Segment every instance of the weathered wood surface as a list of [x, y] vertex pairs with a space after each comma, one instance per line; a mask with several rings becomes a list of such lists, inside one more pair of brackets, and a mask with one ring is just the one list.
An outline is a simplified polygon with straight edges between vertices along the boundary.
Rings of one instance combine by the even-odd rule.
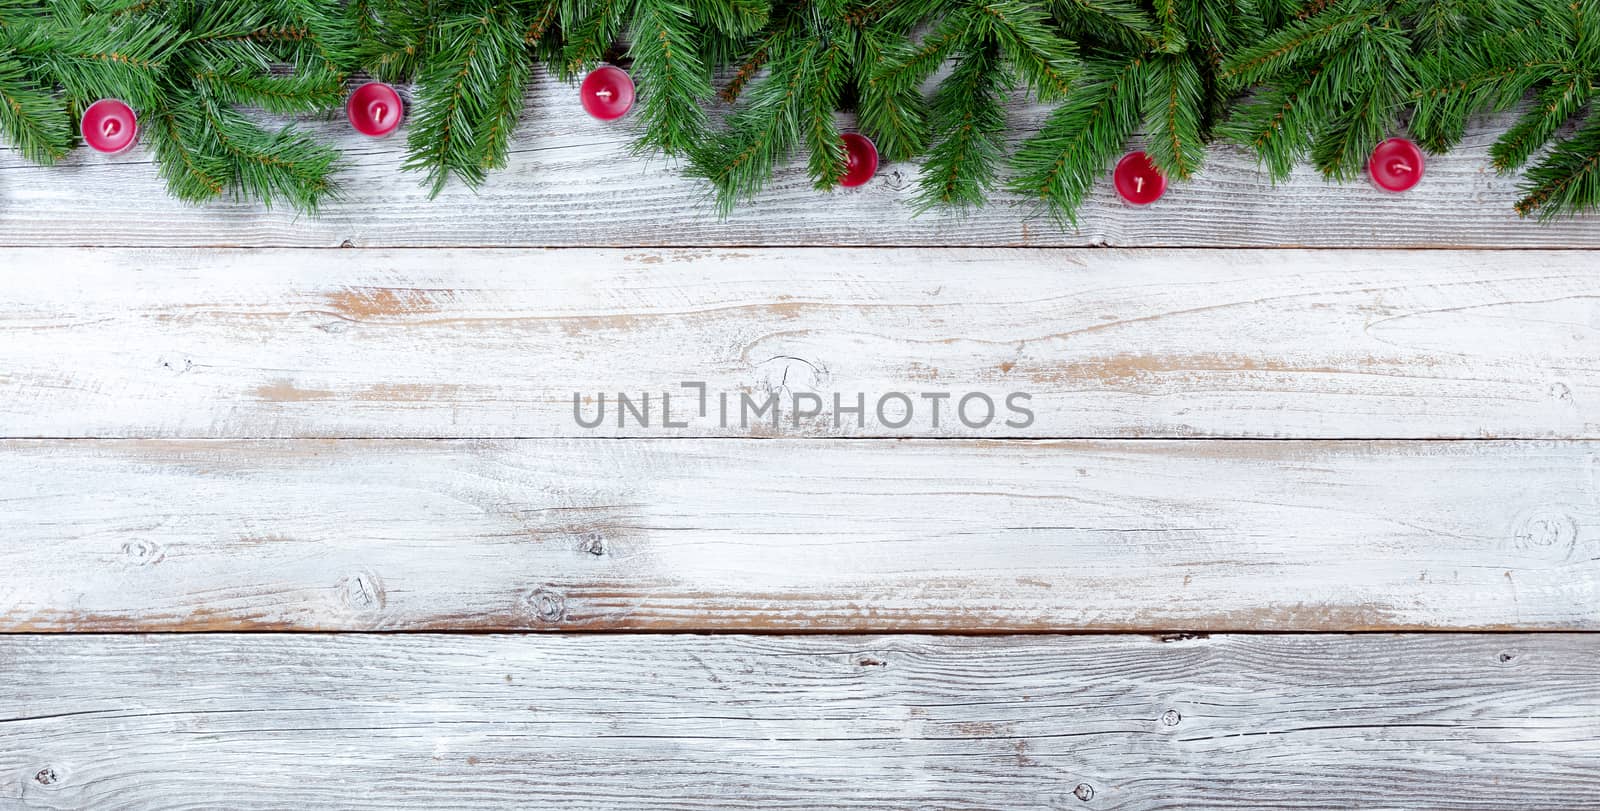
[[[32, 167], [13, 152], [0, 150], [0, 245], [183, 246], [573, 246], [833, 245], [1186, 246], [1409, 246], [1600, 247], [1600, 220], [1590, 216], [1544, 226], [1518, 219], [1512, 210], [1518, 179], [1491, 171], [1487, 148], [1512, 120], [1504, 115], [1483, 120], [1453, 154], [1430, 159], [1424, 183], [1406, 195], [1390, 195], [1365, 182], [1331, 186], [1307, 167], [1276, 187], [1239, 149], [1219, 145], [1194, 181], [1173, 187], [1155, 207], [1138, 210], [1118, 203], [1107, 179], [1081, 213], [1081, 231], [1064, 230], [1009, 197], [965, 218], [912, 215], [916, 168], [910, 164], [886, 166], [868, 187], [828, 195], [812, 190], [799, 161], [782, 170], [770, 190], [724, 223], [711, 212], [704, 186], [659, 159], [649, 161], [629, 155], [630, 129], [593, 120], [581, 111], [575, 88], [544, 78], [530, 91], [530, 109], [516, 134], [509, 166], [476, 192], [455, 184], [430, 202], [415, 175], [401, 172], [404, 138], [371, 141], [355, 134], [341, 118], [310, 125], [345, 150], [351, 165], [343, 178], [347, 196], [315, 219], [240, 202], [191, 207], [169, 199], [143, 146], [121, 156], [101, 156], [80, 148], [55, 168]], [[1016, 107], [1010, 116], [1022, 132], [1035, 130], [1047, 111], [1037, 107]]]
[[0, 572], [0, 631], [291, 630], [737, 630], [810, 631], [1600, 629], [1600, 444], [1496, 442], [801, 440], [589, 440], [515, 441], [12, 441], [0, 444]]
[[[1585, 252], [871, 250], [224, 251], [12, 249], [0, 312], [0, 432], [9, 437], [519, 437], [601, 436], [1454, 437], [1594, 438], [1600, 432], [1600, 273]], [[655, 400], [650, 425], [617, 421], [616, 392]], [[741, 397], [778, 396], [784, 416], [739, 420]], [[714, 405], [701, 417], [687, 380], [734, 399], [727, 420]], [[586, 429], [573, 416], [577, 392], [593, 420], [601, 393], [611, 401], [605, 422]], [[886, 424], [874, 406], [894, 391], [909, 395], [914, 414], [899, 428], [901, 402], [889, 401]], [[997, 404], [994, 422], [976, 399], [965, 423], [954, 413], [959, 399], [975, 392]], [[795, 396], [815, 395], [820, 416], [793, 420]], [[1029, 394], [1030, 423], [1003, 406], [1013, 391]], [[834, 412], [832, 398], [851, 406], [859, 394], [869, 406], [864, 419]], [[675, 429], [663, 426], [662, 392], [673, 394]], [[948, 394], [936, 426], [926, 394]]]
[[1150, 637], [589, 637], [248, 636], [0, 637], [0, 802], [20, 809], [339, 808], [464, 808], [1285, 809], [1600, 809], [1600, 637], [1592, 635], [1217, 637], [1164, 642]]

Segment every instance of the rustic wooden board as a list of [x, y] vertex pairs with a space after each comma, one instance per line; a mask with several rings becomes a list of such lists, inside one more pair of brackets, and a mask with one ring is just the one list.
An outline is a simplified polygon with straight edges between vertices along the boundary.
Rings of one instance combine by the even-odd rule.
[[[1307, 167], [1276, 187], [1240, 149], [1217, 147], [1199, 176], [1147, 210], [1123, 206], [1105, 182], [1081, 214], [1081, 231], [1064, 230], [1007, 197], [968, 217], [913, 216], [915, 166], [887, 165], [869, 186], [828, 195], [812, 190], [798, 162], [781, 172], [770, 191], [724, 223], [711, 213], [704, 187], [660, 159], [649, 161], [629, 155], [630, 129], [596, 121], [581, 112], [575, 88], [545, 78], [530, 91], [531, 110], [517, 131], [509, 167], [476, 192], [456, 184], [430, 202], [415, 175], [400, 172], [404, 138], [373, 141], [359, 137], [340, 119], [312, 125], [347, 152], [346, 199], [314, 218], [227, 202], [195, 208], [168, 199], [144, 148], [113, 157], [80, 149], [55, 168], [32, 167], [11, 151], [0, 151], [0, 245], [185, 246], [515, 246], [764, 245], [1373, 246], [1598, 247], [1600, 231], [1594, 216], [1543, 226], [1518, 219], [1512, 211], [1518, 180], [1491, 171], [1487, 148], [1513, 119], [1504, 115], [1483, 120], [1453, 154], [1430, 159], [1424, 183], [1406, 195], [1389, 195], [1368, 184], [1329, 185]], [[1018, 106], [1010, 116], [1023, 133], [1041, 124], [1046, 109]]]
[[1600, 444], [1499, 442], [620, 440], [515, 441], [13, 441], [0, 444], [0, 572], [0, 631], [289, 630], [727, 630], [820, 631], [1600, 629]]
[[1219, 637], [1164, 642], [1150, 637], [591, 637], [249, 635], [248, 636], [0, 637], [0, 800], [9, 808], [536, 808], [1347, 809], [1600, 809], [1600, 637], [1591, 635]]
[[[903, 249], [443, 251], [10, 250], [0, 323], [0, 432], [9, 437], [491, 437], [631, 436], [1424, 437], [1600, 437], [1600, 277], [1586, 252], [1424, 251], [1108, 251]], [[616, 392], [655, 398], [651, 424], [617, 423]], [[786, 413], [780, 420], [738, 418], [741, 394], [758, 401], [776, 394]], [[701, 416], [688, 380], [734, 398], [726, 421], [716, 406]], [[585, 429], [573, 417], [576, 392], [592, 420], [599, 394], [611, 399], [608, 419]], [[895, 391], [912, 397], [913, 417], [898, 428], [900, 402], [889, 400], [886, 424], [872, 406]], [[959, 399], [975, 392], [997, 404], [994, 422], [976, 399], [965, 424], [953, 413]], [[793, 420], [794, 396], [815, 395], [820, 417]], [[859, 394], [869, 406], [865, 418], [833, 413], [832, 398], [851, 406]], [[1013, 392], [1027, 393], [1032, 422], [1002, 406]], [[662, 392], [674, 394], [676, 429], [662, 425]], [[947, 394], [937, 426], [924, 394]]]

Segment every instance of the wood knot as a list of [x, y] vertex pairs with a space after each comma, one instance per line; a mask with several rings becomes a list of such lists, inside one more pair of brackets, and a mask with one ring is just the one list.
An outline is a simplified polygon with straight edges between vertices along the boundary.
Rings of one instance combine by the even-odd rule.
[[158, 361], [161, 368], [175, 375], [182, 375], [192, 370], [194, 366], [192, 359], [186, 357], [176, 356], [163, 356]]
[[380, 580], [372, 573], [363, 571], [350, 574], [341, 579], [337, 585], [339, 599], [342, 606], [355, 613], [373, 613], [381, 610], [386, 602], [386, 592]]
[[1073, 789], [1073, 794], [1078, 800], [1086, 802], [1093, 798], [1094, 794], [1094, 788], [1086, 783], [1080, 783]]
[[529, 612], [541, 622], [549, 624], [559, 623], [565, 620], [567, 615], [566, 599], [563, 594], [549, 587], [540, 587], [529, 593], [525, 601]]
[[886, 667], [888, 662], [872, 657], [861, 657], [856, 664], [860, 667]]
[[593, 533], [584, 536], [580, 542], [580, 548], [583, 552], [595, 557], [603, 557], [607, 552], [607, 548], [603, 537], [597, 533]]
[[146, 540], [126, 541], [120, 548], [121, 554], [136, 566], [150, 566], [159, 563], [164, 557], [164, 552], [161, 546], [153, 541]]
[[1509, 664], [1516, 659], [1516, 655], [1507, 651], [1502, 651], [1497, 656], [1498, 662], [1502, 664]]
[[1557, 509], [1540, 508], [1528, 512], [1521, 519], [1513, 533], [1513, 545], [1518, 551], [1529, 552], [1548, 557], [1566, 557], [1577, 543], [1579, 532], [1576, 521], [1571, 515]]
[[35, 773], [33, 777], [34, 781], [41, 785], [47, 786], [55, 784], [59, 781], [59, 776], [53, 768], [46, 766]]
[[1171, 727], [1177, 726], [1181, 722], [1182, 718], [1181, 713], [1174, 709], [1168, 709], [1160, 716], [1160, 721], [1164, 726]]
[[757, 366], [758, 379], [754, 387], [758, 392], [817, 392], [826, 390], [829, 374], [825, 366], [796, 356], [778, 355], [763, 362]]

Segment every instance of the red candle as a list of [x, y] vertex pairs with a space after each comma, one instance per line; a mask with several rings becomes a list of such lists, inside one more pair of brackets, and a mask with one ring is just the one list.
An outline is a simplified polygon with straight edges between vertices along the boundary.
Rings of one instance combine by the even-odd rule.
[[841, 136], [846, 151], [847, 167], [845, 173], [839, 178], [839, 185], [846, 187], [857, 187], [865, 184], [875, 175], [879, 162], [879, 155], [873, 142], [865, 136], [858, 133], [846, 133]]
[[131, 107], [122, 101], [115, 99], [102, 99], [93, 103], [84, 111], [81, 121], [81, 131], [86, 144], [97, 151], [104, 153], [118, 153], [129, 149], [136, 141], [138, 128], [136, 115]]
[[1119, 195], [1128, 203], [1138, 206], [1150, 205], [1163, 196], [1167, 183], [1166, 179], [1154, 165], [1145, 151], [1136, 151], [1126, 154], [1116, 165], [1113, 175], [1114, 186]]
[[1368, 171], [1373, 181], [1382, 189], [1392, 192], [1403, 192], [1413, 187], [1421, 180], [1424, 169], [1424, 155], [1414, 142], [1400, 138], [1390, 138], [1379, 144], [1374, 150], [1369, 160]]
[[369, 82], [358, 87], [351, 95], [347, 103], [347, 117], [352, 127], [362, 134], [371, 137], [383, 137], [393, 132], [400, 126], [404, 112], [404, 105], [401, 96], [392, 86], [379, 82]]
[[620, 68], [609, 65], [604, 65], [589, 73], [580, 84], [580, 100], [585, 110], [595, 118], [607, 121], [618, 119], [625, 115], [632, 106], [635, 95], [635, 86], [628, 73]]

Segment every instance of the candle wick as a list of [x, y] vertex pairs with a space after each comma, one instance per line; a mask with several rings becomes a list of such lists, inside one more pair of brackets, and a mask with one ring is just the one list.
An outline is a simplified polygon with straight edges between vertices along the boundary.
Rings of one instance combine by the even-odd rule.
[[1140, 176], [1135, 178], [1135, 193], [1142, 193], [1144, 182], [1144, 177]]
[[597, 91], [596, 95], [603, 100], [609, 100], [613, 94], [611, 90], [607, 89], [602, 89]]
[[1391, 170], [1397, 173], [1407, 173], [1412, 171], [1412, 167], [1407, 163], [1400, 160], [1396, 160], [1391, 165]]

